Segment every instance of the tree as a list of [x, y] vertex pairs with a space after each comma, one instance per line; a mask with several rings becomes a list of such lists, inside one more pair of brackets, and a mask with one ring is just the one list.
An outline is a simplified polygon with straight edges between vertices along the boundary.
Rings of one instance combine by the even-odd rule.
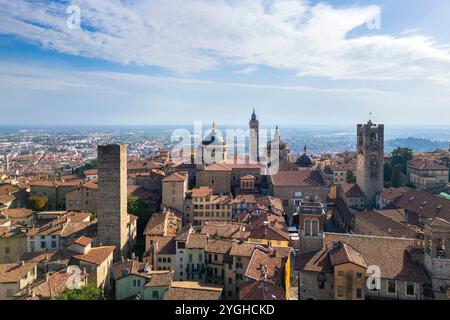
[[135, 196], [130, 196], [129, 195], [127, 204], [128, 212], [129, 214], [133, 214], [137, 216], [138, 216], [138, 234], [142, 234], [146, 226], [146, 225], [151, 217], [152, 213], [149, 206], [142, 198]]
[[349, 170], [347, 172], [347, 183], [352, 184], [356, 183], [356, 177], [353, 171]]
[[98, 165], [98, 160], [96, 159], [94, 159], [82, 166], [74, 169], [72, 171], [73, 174], [80, 175], [80, 176], [82, 175], [84, 171], [92, 169], [97, 169]]
[[392, 167], [390, 163], [389, 162], [385, 162], [384, 165], [384, 181], [386, 182], [390, 182], [392, 177]]
[[401, 172], [404, 174], [408, 173], [407, 172], [407, 162], [412, 159], [412, 149], [408, 148], [397, 148], [392, 151], [391, 164], [392, 168], [396, 167], [394, 166], [400, 163], [401, 167]]
[[96, 287], [91, 285], [87, 285], [79, 289], [66, 289], [60, 294], [53, 299], [57, 300], [104, 300], [102, 292], [99, 288]]
[[27, 207], [35, 211], [41, 211], [45, 209], [47, 207], [48, 203], [48, 197], [43, 195], [39, 196], [32, 196], [27, 199]]
[[392, 170], [391, 184], [392, 186], [397, 188], [403, 186], [404, 184], [403, 177], [402, 168], [401, 164], [395, 164]]

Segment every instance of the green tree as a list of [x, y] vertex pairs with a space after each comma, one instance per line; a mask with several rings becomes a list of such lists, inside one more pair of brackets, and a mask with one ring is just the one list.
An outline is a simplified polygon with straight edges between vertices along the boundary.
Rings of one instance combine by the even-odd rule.
[[347, 177], [346, 182], [350, 184], [352, 184], [356, 183], [356, 177], [353, 171], [349, 170], [347, 172]]
[[91, 285], [87, 285], [79, 289], [66, 289], [60, 294], [53, 299], [57, 300], [104, 300], [102, 292], [99, 288], [96, 287]]
[[397, 148], [392, 151], [391, 164], [394, 169], [395, 165], [400, 164], [402, 173], [405, 174], [407, 173], [407, 162], [412, 159], [412, 149], [408, 148]]
[[404, 185], [403, 177], [402, 168], [401, 164], [395, 164], [392, 170], [391, 185], [394, 187], [400, 187]]
[[80, 175], [80, 176], [82, 175], [84, 171], [92, 169], [97, 169], [98, 165], [98, 160], [96, 159], [94, 159], [80, 167], [76, 168], [72, 170], [73, 174]]
[[152, 213], [149, 206], [142, 198], [135, 196], [129, 196], [127, 205], [128, 211], [129, 214], [133, 214], [137, 216], [138, 216], [138, 234], [142, 234], [148, 222], [151, 217]]
[[391, 162], [385, 162], [384, 165], [384, 181], [386, 182], [390, 182], [392, 177], [392, 167], [390, 163]]
[[43, 195], [39, 196], [30, 196], [27, 200], [27, 207], [35, 211], [41, 211], [47, 208], [48, 202], [48, 197], [46, 196]]

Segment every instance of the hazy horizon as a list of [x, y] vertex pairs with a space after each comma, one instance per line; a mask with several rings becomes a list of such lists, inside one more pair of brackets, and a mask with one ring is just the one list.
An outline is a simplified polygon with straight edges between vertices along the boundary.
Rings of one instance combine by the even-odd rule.
[[80, 9], [79, 26], [70, 25], [71, 14], [67, 13], [68, 2], [60, 0], [24, 0], [8, 1], [0, 0], [0, 93], [2, 97], [0, 125], [31, 126], [123, 125], [174, 124], [202, 119], [205, 123], [246, 124], [254, 107], [261, 123], [268, 125], [287, 125], [319, 123], [323, 125], [366, 122], [371, 112], [375, 123], [447, 125], [450, 118], [450, 22], [450, 2], [433, 2], [422, 0], [357, 0], [223, 1], [219, 0], [177, 1], [114, 1], [105, 6], [96, 1], [73, 1]]

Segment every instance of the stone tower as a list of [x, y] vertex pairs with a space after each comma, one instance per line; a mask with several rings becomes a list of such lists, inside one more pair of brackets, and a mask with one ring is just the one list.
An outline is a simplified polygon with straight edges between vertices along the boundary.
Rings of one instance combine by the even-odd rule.
[[366, 124], [357, 124], [357, 183], [366, 196], [366, 209], [374, 209], [376, 202], [376, 195], [383, 190], [384, 154], [384, 124], [374, 124], [370, 121]]
[[98, 243], [105, 245], [117, 246], [114, 255], [115, 259], [119, 259], [122, 255], [126, 257], [128, 248], [127, 249], [128, 235], [127, 226], [129, 219], [127, 209], [127, 149], [126, 145], [108, 145], [104, 146], [98, 146], [98, 196], [97, 201], [98, 205], [97, 216], [98, 221], [97, 225]]
[[252, 113], [251, 118], [249, 122], [249, 151], [250, 159], [259, 163], [260, 162], [259, 143], [259, 122], [256, 115], [255, 110], [254, 108]]

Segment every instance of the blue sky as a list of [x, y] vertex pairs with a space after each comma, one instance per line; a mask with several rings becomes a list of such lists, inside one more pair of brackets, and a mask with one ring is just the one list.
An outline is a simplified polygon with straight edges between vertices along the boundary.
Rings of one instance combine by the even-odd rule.
[[[51, 1], [0, 0], [0, 125], [78, 125], [188, 124], [196, 120], [226, 124], [245, 124], [254, 106], [262, 123], [270, 124], [345, 124], [365, 121], [371, 111], [375, 121], [390, 124], [443, 125], [450, 121], [450, 1], [403, 0], [385, 1], [250, 0], [246, 1], [228, 0], [109, 1], [101, 0]], [[67, 28], [67, 7], [72, 4], [81, 8], [81, 30]]]

